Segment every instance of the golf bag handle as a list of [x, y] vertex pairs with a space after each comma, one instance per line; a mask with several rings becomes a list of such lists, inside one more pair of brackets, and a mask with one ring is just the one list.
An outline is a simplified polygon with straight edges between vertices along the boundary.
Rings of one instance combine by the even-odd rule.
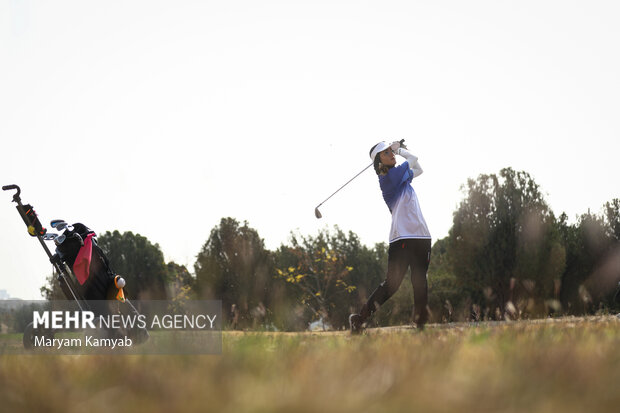
[[16, 194], [14, 194], [13, 199], [14, 202], [18, 202], [19, 199], [20, 201], [20, 196], [21, 190], [18, 185], [13, 185], [15, 184], [11, 185], [2, 186], [2, 190], [6, 191], [11, 190], [17, 190]]

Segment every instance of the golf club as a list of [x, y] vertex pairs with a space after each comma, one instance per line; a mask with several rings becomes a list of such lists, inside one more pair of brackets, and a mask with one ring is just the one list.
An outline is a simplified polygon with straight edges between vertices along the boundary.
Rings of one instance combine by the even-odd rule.
[[74, 230], [73, 229], [73, 226], [69, 225], [65, 222], [62, 222], [56, 225], [56, 230], [58, 231], [62, 231], [66, 229], [67, 229], [70, 231]]
[[315, 208], [315, 215], [317, 219], [323, 218], [322, 217], [322, 215], [320, 211], [319, 212], [319, 207], [322, 205], [334, 195], [342, 189], [358, 176], [364, 172], [367, 169], [373, 165], [373, 163], [371, 163], [362, 170], [338, 189], [322, 202]]
[[[319, 207], [322, 205], [334, 195], [342, 189], [347, 185], [353, 180], [361, 174], [367, 169], [372, 166], [373, 166], [374, 162], [367, 166], [361, 171], [343, 185], [322, 202], [315, 208], [315, 215], [317, 219], [323, 218], [322, 217], [322, 215], [320, 211], [319, 212]], [[399, 147], [394, 145], [398, 143], [404, 147], [404, 145], [405, 139], [402, 139], [398, 142], [394, 142], [389, 146], [392, 146], [393, 151], [394, 150]]]
[[65, 221], [60, 219], [57, 219], [50, 221], [50, 225], [52, 228], [56, 228], [59, 224], [64, 223], [65, 223]]
[[50, 240], [56, 240], [59, 234], [53, 233], [45, 233], [47, 234], [43, 235], [43, 240], [49, 241]]
[[64, 234], [50, 233], [46, 233], [43, 237], [44, 242], [45, 241], [54, 241], [54, 242], [57, 246], [61, 244], [65, 241], [66, 237]]

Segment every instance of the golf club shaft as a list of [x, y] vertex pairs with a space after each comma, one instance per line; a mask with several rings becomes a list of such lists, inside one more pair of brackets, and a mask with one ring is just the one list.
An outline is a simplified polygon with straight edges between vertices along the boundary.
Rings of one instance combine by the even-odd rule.
[[319, 207], [328, 200], [352, 181], [361, 174], [367, 169], [373, 165], [373, 163], [372, 163], [367, 166], [361, 171], [343, 185], [339, 188], [327, 198], [318, 205], [317, 208]]

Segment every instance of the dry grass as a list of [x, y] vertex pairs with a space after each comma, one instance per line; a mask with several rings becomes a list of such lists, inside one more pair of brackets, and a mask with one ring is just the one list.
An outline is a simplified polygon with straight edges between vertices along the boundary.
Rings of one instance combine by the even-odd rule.
[[551, 412], [618, 411], [620, 406], [620, 318], [601, 317], [493, 324], [433, 326], [422, 332], [406, 328], [371, 330], [367, 335], [352, 337], [345, 333], [224, 333], [224, 351], [220, 356], [0, 356], [0, 400], [3, 411], [97, 412], [124, 411], [166, 412], [173, 411], [262, 412], [388, 412], [411, 411], [433, 412], [454, 411]]

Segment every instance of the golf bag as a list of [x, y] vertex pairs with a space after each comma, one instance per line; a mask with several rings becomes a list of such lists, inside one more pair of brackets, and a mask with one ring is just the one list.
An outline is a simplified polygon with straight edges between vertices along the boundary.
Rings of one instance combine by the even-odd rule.
[[109, 261], [97, 244], [94, 232], [83, 224], [77, 223], [69, 227], [64, 232], [65, 238], [62, 243], [57, 243], [56, 252], [51, 258], [61, 264], [65, 264], [71, 269], [78, 283], [76, 287], [78, 293], [87, 301], [113, 299], [121, 292], [123, 288], [117, 288], [115, 284], [116, 275], [110, 267]]
[[[55, 270], [57, 280], [63, 293], [69, 301], [75, 301], [80, 311], [92, 311], [96, 317], [103, 317], [115, 314], [128, 315], [139, 315], [136, 309], [124, 295], [125, 280], [113, 271], [105, 254], [97, 244], [94, 231], [80, 223], [70, 225], [60, 220], [51, 221], [51, 227], [62, 233], [49, 233], [41, 224], [32, 206], [22, 204], [20, 196], [21, 189], [16, 185], [2, 186], [2, 190], [16, 190], [12, 201], [17, 203], [17, 209], [28, 228], [28, 233], [40, 242]], [[138, 345], [148, 339], [147, 329], [135, 327], [122, 330], [111, 330], [104, 332], [110, 336], [128, 336]], [[53, 339], [54, 331], [41, 329], [34, 331], [31, 322], [24, 332], [23, 343], [26, 348], [32, 348], [35, 336], [42, 336]], [[56, 247], [53, 255], [44, 241], [54, 241]]]

